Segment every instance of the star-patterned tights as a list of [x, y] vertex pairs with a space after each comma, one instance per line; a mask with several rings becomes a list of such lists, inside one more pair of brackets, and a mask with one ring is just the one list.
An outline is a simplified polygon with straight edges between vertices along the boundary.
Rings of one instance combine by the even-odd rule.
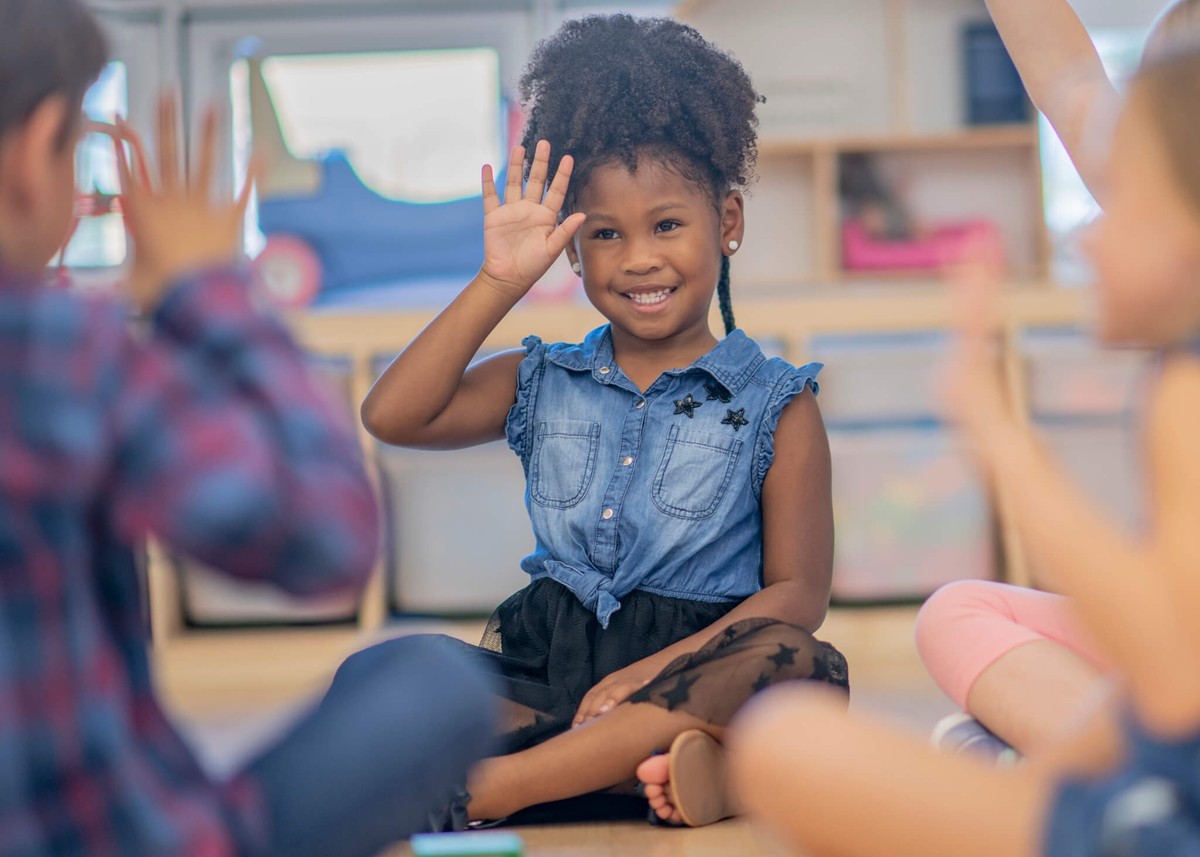
[[[606, 676], [712, 625], [734, 606], [677, 599], [636, 591], [625, 598], [607, 630], [601, 630], [595, 619], [569, 591], [549, 579], [541, 579], [515, 595], [498, 608], [477, 651], [505, 681], [503, 747], [510, 753], [538, 744], [568, 728], [582, 698], [591, 687]], [[730, 624], [696, 652], [677, 658], [628, 701], [657, 705], [669, 711], [680, 711], [716, 726], [725, 726], [753, 694], [779, 682], [808, 679], [848, 689], [847, 662], [838, 651], [801, 628], [771, 619], [747, 619]]]
[[629, 698], [630, 703], [652, 703], [671, 711], [681, 711], [714, 725], [725, 726], [752, 695], [780, 682], [802, 680], [823, 682], [849, 691], [848, 670], [845, 658], [832, 646], [816, 639], [802, 628], [771, 619], [748, 619], [732, 623], [696, 652], [681, 656], [666, 667], [654, 680]]

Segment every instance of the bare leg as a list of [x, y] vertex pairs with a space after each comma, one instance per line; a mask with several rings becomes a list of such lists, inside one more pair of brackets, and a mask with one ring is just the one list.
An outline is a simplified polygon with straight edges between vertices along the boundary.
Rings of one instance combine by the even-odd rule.
[[719, 739], [725, 730], [680, 711], [671, 712], [650, 703], [626, 704], [534, 747], [517, 753], [485, 760], [471, 770], [467, 787], [472, 797], [468, 810], [471, 818], [501, 818], [533, 805], [608, 789], [631, 780], [639, 763], [656, 750], [665, 750], [677, 734], [689, 729], [702, 729]]
[[[1035, 756], [1062, 743], [1070, 732], [1078, 726], [1080, 718], [1100, 689], [1105, 686], [1103, 675], [1094, 665], [1066, 647], [1050, 640], [1027, 642], [1004, 654], [982, 672], [971, 687], [967, 697], [967, 710], [996, 734], [1026, 755]], [[1115, 715], [1111, 722], [1113, 735], [1118, 733]]]
[[997, 770], [965, 757], [938, 755], [919, 741], [845, 712], [843, 702], [812, 686], [773, 689], [751, 704], [731, 727], [728, 739], [734, 785], [749, 810], [783, 835], [788, 842], [812, 855], [915, 857], [1013, 857], [1036, 854], [1050, 794], [1049, 778], [1034, 769]]
[[986, 581], [962, 581], [943, 587], [924, 603], [916, 623], [916, 644], [929, 673], [952, 700], [1026, 755], [1037, 755], [1060, 742], [1064, 734], [1076, 727], [1085, 702], [1097, 692], [1107, 668], [1105, 655], [1076, 616], [1072, 603], [1063, 596]]

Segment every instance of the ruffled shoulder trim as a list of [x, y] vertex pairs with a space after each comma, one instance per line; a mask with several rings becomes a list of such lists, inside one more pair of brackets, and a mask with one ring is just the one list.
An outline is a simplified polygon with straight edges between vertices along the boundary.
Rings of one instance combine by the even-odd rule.
[[531, 334], [521, 341], [526, 353], [518, 366], [516, 399], [507, 416], [505, 425], [506, 437], [509, 446], [520, 458], [527, 467], [531, 443], [531, 434], [527, 429], [529, 418], [534, 412], [537, 390], [543, 371], [547, 348], [540, 337]]
[[752, 468], [752, 483], [756, 498], [761, 499], [762, 486], [775, 455], [774, 436], [783, 409], [807, 388], [811, 388], [814, 396], [818, 395], [820, 389], [817, 377], [823, 367], [822, 363], [813, 362], [800, 367], [788, 367], [779, 373], [769, 397], [759, 427]]

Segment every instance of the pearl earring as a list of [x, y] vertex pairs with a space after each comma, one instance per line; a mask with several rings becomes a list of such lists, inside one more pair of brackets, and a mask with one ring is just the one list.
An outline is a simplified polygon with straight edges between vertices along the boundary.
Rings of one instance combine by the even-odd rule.
[[730, 240], [728, 243], [728, 248], [731, 252], [735, 252], [740, 246], [738, 241], [734, 240]]
[[578, 262], [571, 263], [571, 268], [575, 274], [581, 274], [581, 264]]

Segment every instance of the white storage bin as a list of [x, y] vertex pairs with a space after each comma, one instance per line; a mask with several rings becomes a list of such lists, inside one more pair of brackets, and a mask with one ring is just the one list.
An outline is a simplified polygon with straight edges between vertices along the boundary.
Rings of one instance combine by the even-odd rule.
[[501, 441], [463, 450], [431, 452], [380, 447], [378, 455], [383, 484], [387, 538], [385, 546], [390, 607], [397, 613], [488, 614], [504, 599], [529, 581], [519, 566], [520, 560], [533, 551], [534, 539], [524, 500], [525, 482], [519, 458]]
[[1030, 411], [1035, 418], [1046, 416], [1074, 416], [1122, 414], [1140, 409], [1146, 386], [1153, 376], [1153, 360], [1147, 352], [1129, 349], [1103, 349], [1094, 344], [1084, 332], [1069, 329], [1059, 330], [1048, 329], [1026, 332], [1020, 339]]
[[946, 355], [946, 340], [943, 335], [919, 333], [870, 336], [822, 336], [813, 339], [810, 359], [827, 364], [820, 376], [821, 391], [818, 401], [827, 424], [889, 422], [933, 419], [940, 415], [935, 383], [939, 368]]
[[1147, 387], [1152, 383], [1155, 370], [1154, 359], [1147, 351], [1099, 348], [1085, 332], [1071, 329], [1029, 331], [1020, 338], [1030, 410], [1040, 434], [1075, 483], [1122, 527], [1140, 528], [1145, 520], [1145, 493], [1141, 475], [1141, 440], [1138, 425]]
[[1119, 525], [1131, 530], [1140, 530], [1146, 522], [1146, 495], [1139, 432], [1131, 418], [1111, 418], [1106, 420], [1057, 421], [1038, 425], [1040, 434], [1055, 457], [1075, 484]]
[[358, 612], [359, 594], [355, 593], [309, 598], [300, 598], [286, 594], [273, 585], [239, 580], [219, 573], [193, 562], [183, 563], [177, 560], [176, 566], [180, 573], [183, 612], [187, 623], [197, 626], [221, 626], [319, 624], [355, 621]]
[[946, 582], [968, 578], [993, 579], [996, 573], [996, 554], [990, 505], [974, 468], [952, 433], [935, 426], [926, 428], [902, 427], [830, 432], [833, 467], [833, 492], [836, 540], [833, 597], [836, 602], [921, 600]]

